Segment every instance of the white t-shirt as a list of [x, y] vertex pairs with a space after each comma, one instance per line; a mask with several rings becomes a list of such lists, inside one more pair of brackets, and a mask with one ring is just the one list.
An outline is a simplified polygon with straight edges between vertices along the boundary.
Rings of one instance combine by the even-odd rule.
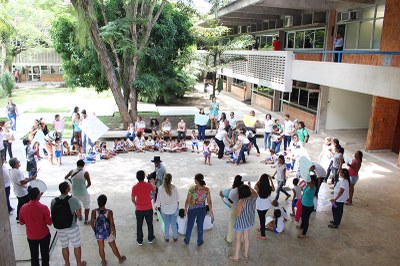
[[186, 217], [182, 218], [178, 216], [177, 218], [178, 232], [179, 234], [184, 235], [186, 234], [187, 225], [187, 221]]
[[203, 230], [209, 230], [213, 228], [213, 223], [211, 215], [206, 214], [205, 219], [204, 217]]
[[256, 209], [261, 211], [264, 210], [268, 210], [270, 208], [271, 204], [270, 196], [269, 196], [266, 198], [260, 198], [258, 195], [256, 202]]
[[332, 159], [333, 161], [332, 167], [336, 168], [337, 170], [339, 167], [340, 163], [340, 159], [343, 158], [343, 154], [341, 153], [335, 153], [335, 154]]
[[144, 137], [143, 136], [140, 140], [137, 136], [134, 138], [134, 143], [136, 147], [142, 147], [144, 143], [145, 139], [144, 141]]
[[302, 154], [303, 156], [303, 146], [301, 141], [296, 141], [298, 142], [291, 141], [290, 145], [289, 146], [290, 150], [293, 155], [293, 158], [299, 158]]
[[2, 169], [3, 173], [3, 176], [5, 187], [10, 187], [11, 184], [10, 179], [9, 173], [9, 169], [8, 169], [3, 165]]
[[302, 191], [300, 186], [298, 185], [297, 185], [293, 187], [292, 190], [292, 191], [296, 192], [296, 196], [295, 199], [300, 199], [302, 195]]
[[137, 121], [136, 123], [135, 121], [135, 126], [137, 130], [140, 129], [144, 129], [146, 126], [144, 121]]
[[276, 173], [277, 177], [276, 180], [278, 181], [282, 181], [286, 180], [286, 176], [284, 176], [284, 169], [286, 169], [286, 165], [284, 164], [281, 165], [277, 164], [276, 167], [277, 175]]
[[348, 181], [341, 178], [340, 177], [339, 181], [334, 188], [334, 197], [335, 199], [341, 189], [339, 188], [343, 188], [344, 190], [342, 194], [336, 201], [337, 202], [342, 203], [346, 201], [348, 199], [349, 195], [349, 183]]
[[27, 195], [28, 193], [28, 183], [21, 185], [19, 182], [25, 179], [23, 172], [18, 169], [14, 168], [13, 167], [10, 171], [10, 179], [13, 184], [13, 190], [16, 197], [23, 197]]
[[293, 121], [289, 120], [285, 120], [284, 123], [284, 135], [286, 136], [290, 136], [292, 133], [294, 129], [294, 125]]
[[264, 122], [264, 130], [266, 133], [270, 133], [272, 130], [273, 123], [272, 119], [267, 120], [267, 118]]
[[284, 217], [283, 219], [282, 215], [277, 219], [276, 230], [279, 233], [283, 232], [284, 228]]
[[247, 137], [243, 135], [239, 135], [238, 138], [239, 142], [240, 141], [244, 144], [249, 144], [250, 142]]
[[224, 130], [217, 132], [217, 135], [216, 133], [215, 138], [221, 141], [223, 141], [225, 138], [226, 131]]
[[236, 118], [232, 117], [234, 118], [228, 118], [228, 121], [231, 128], [233, 131], [236, 127], [236, 125], [237, 121]]
[[219, 121], [219, 126], [218, 131], [223, 131], [225, 128], [225, 122], [222, 120]]
[[287, 220], [287, 221], [291, 221], [291, 219], [287, 212], [286, 211], [282, 206], [279, 205], [273, 209], [279, 209], [281, 212], [281, 217]]
[[178, 207], [179, 195], [176, 187], [173, 184], [172, 189], [172, 194], [168, 195], [163, 187], [160, 187], [158, 191], [157, 201], [156, 202], [156, 206], [160, 206], [161, 207], [161, 211], [165, 214], [170, 214], [168, 215], [175, 213]]

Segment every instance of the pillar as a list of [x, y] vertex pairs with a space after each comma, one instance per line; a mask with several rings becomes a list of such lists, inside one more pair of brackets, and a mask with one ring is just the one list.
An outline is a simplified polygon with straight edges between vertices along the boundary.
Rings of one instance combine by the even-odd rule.
[[329, 87], [325, 86], [320, 86], [319, 100], [318, 107], [318, 111], [316, 127], [316, 132], [326, 131], [325, 130], [326, 128], [327, 112], [329, 101]]
[[274, 93], [272, 109], [272, 111], [276, 112], [280, 112], [281, 111], [280, 108], [280, 101], [282, 92], [277, 90], [275, 90]]
[[[336, 24], [336, 10], [331, 10], [328, 12], [326, 29], [325, 40], [325, 50], [330, 51], [332, 51], [334, 49], [333, 45], [335, 36], [334, 36]], [[329, 54], [325, 56], [322, 61], [325, 61], [330, 62], [334, 60], [332, 60], [332, 56], [333, 55]]]
[[244, 100], [251, 100], [252, 92], [252, 88], [253, 84], [249, 82], [247, 82], [245, 83], [247, 88], [246, 91], [245, 95], [244, 96]]
[[231, 77], [227, 77], [226, 88], [226, 90], [227, 92], [231, 92], [231, 87], [233, 83], [233, 78]]

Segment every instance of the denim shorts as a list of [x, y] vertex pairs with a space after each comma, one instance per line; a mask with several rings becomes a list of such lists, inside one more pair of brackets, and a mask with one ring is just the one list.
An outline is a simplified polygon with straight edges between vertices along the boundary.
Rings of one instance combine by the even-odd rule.
[[292, 203], [292, 207], [296, 207], [296, 203], [298, 202], [298, 199], [294, 199], [294, 201]]
[[358, 182], [359, 178], [359, 176], [350, 176], [350, 183], [354, 185]]

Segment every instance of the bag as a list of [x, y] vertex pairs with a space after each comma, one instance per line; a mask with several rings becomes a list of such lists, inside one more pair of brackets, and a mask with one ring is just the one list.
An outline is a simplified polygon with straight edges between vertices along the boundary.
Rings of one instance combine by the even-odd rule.
[[97, 217], [95, 223], [95, 234], [97, 239], [101, 239], [104, 240], [108, 238], [111, 234], [111, 231], [110, 222], [106, 215], [108, 211], [109, 210], [101, 210], [97, 209], [96, 211], [98, 216]]
[[63, 199], [59, 198], [60, 197], [55, 198], [55, 202], [52, 208], [51, 209], [51, 216], [53, 223], [54, 227], [57, 229], [63, 229], [71, 227], [73, 219], [73, 215], [71, 211], [70, 206], [68, 201], [73, 196], [68, 196]]

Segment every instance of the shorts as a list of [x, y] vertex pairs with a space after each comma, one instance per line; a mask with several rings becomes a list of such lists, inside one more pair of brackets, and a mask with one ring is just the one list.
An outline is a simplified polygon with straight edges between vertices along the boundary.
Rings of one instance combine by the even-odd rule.
[[107, 239], [101, 239], [96, 237], [97, 240], [102, 240], [108, 242], [106, 243], [110, 243], [116, 240], [116, 238], [114, 234], [110, 234]]
[[80, 230], [78, 226], [74, 226], [76, 227], [72, 227], [64, 229], [57, 229], [57, 234], [60, 241], [60, 244], [62, 248], [66, 248], [69, 246], [69, 242], [71, 242], [72, 246], [75, 248], [80, 247], [81, 245], [81, 241]]
[[198, 147], [198, 141], [194, 141], [193, 143], [192, 141], [192, 146], [194, 146]]
[[81, 203], [84, 209], [90, 209], [90, 195], [74, 195], [74, 197], [76, 197]]
[[58, 150], [55, 151], [55, 156], [56, 158], [60, 158], [62, 154], [62, 152]]
[[296, 203], [298, 202], [298, 199], [294, 199], [293, 203], [292, 201], [292, 206], [293, 208], [296, 207]]
[[253, 227], [254, 226], [252, 226], [242, 229], [240, 229], [234, 228], [234, 231], [237, 232], [242, 232], [251, 230]]
[[350, 176], [350, 183], [354, 185], [358, 182], [359, 178], [359, 176]]
[[211, 153], [207, 152], [204, 152], [203, 154], [205, 158], [211, 158]]
[[274, 232], [278, 234], [279, 234], [281, 233], [277, 231], [277, 227], [275, 226], [273, 229]]

